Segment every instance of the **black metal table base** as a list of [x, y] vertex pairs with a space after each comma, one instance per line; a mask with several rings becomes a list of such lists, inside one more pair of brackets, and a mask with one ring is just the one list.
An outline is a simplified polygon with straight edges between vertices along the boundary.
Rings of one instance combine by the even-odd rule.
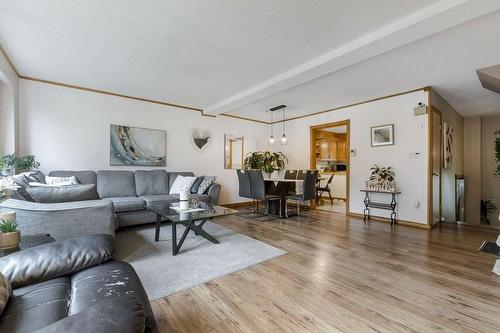
[[[219, 244], [219, 241], [202, 229], [203, 225], [208, 221], [208, 217], [203, 219], [185, 221], [174, 223], [176, 222], [171, 222], [172, 226], [172, 254], [177, 255], [185, 240], [189, 231], [193, 231], [195, 235], [200, 236], [206, 239], [215, 244]], [[156, 243], [159, 239], [160, 230], [161, 224], [161, 216], [157, 215], [156, 223], [155, 238]], [[177, 240], [177, 224], [179, 223], [186, 227], [178, 243]], [[195, 223], [200, 222], [197, 224]]]
[[363, 191], [365, 192], [365, 196], [364, 200], [365, 208], [363, 212], [364, 216], [363, 220], [365, 221], [370, 220], [370, 208], [386, 209], [391, 211], [391, 216], [390, 220], [392, 225], [397, 224], [397, 215], [396, 210], [397, 204], [396, 195], [400, 192], [393, 192], [395, 193], [387, 192], [374, 192], [377, 193], [384, 193], [391, 194], [391, 203], [386, 203], [372, 202], [368, 191]]

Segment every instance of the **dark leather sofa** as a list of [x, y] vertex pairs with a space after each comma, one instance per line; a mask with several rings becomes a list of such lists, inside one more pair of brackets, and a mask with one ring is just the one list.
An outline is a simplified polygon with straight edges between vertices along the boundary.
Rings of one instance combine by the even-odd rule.
[[78, 237], [41, 245], [0, 258], [0, 272], [8, 278], [12, 286], [13, 293], [0, 317], [0, 332], [31, 332], [35, 331], [46, 332], [157, 332], [156, 322], [146, 294], [140, 280], [134, 270], [128, 263], [112, 260], [114, 249], [114, 240], [112, 236], [103, 234]]

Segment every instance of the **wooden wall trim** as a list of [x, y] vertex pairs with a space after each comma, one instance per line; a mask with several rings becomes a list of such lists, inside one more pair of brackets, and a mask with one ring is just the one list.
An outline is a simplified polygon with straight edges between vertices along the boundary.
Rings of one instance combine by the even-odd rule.
[[[329, 128], [339, 126], [346, 126], [346, 153], [347, 159], [346, 163], [347, 168], [346, 173], [346, 214], [348, 214], [350, 207], [350, 119], [346, 119], [344, 120], [320, 124], [318, 125], [310, 126], [310, 169], [315, 171], [316, 167], [316, 157], [315, 153], [316, 147], [315, 143], [316, 139], [316, 130], [320, 130], [325, 128]], [[317, 207], [315, 201], [311, 202], [313, 208]]]
[[[386, 99], [419, 91], [430, 91], [431, 87], [428, 86], [406, 91], [401, 92], [376, 98], [363, 101], [350, 104], [329, 109], [312, 113], [305, 115], [293, 117], [284, 120], [286, 121], [290, 121], [304, 118], [326, 113], [343, 109], [368, 103], [380, 100]], [[281, 123], [281, 121], [274, 121], [272, 124]]]
[[[397, 223], [398, 225], [402, 225], [417, 228], [428, 230], [431, 230], [431, 228], [428, 224], [424, 223], [420, 223], [409, 221], [403, 220], [399, 220], [398, 218]], [[371, 216], [371, 220], [386, 223], [391, 223], [390, 219], [388, 218], [373, 216]], [[362, 214], [350, 212], [349, 211], [348, 216], [363, 218], [363, 214]], [[366, 222], [369, 223], [371, 222]]]
[[246, 202], [231, 203], [221, 204], [221, 206], [234, 209], [246, 207], [251, 207], [253, 203], [252, 201], [244, 201]]
[[[151, 99], [128, 95], [87, 87], [32, 77], [21, 75], [7, 54], [7, 53], [0, 43], [0, 51], [5, 57], [7, 61], [19, 79], [28, 80], [53, 85], [74, 89], [119, 97], [136, 100], [149, 103], [173, 107], [187, 110], [200, 112], [202, 116], [216, 118], [216, 116], [214, 115], [205, 114], [201, 108], [184, 105], [168, 102]], [[423, 87], [396, 93], [354, 103], [320, 111], [300, 116], [292, 117], [284, 120], [285, 122], [304, 118], [339, 110], [380, 100], [394, 97], [419, 91], [430, 91], [432, 87], [428, 86]], [[221, 113], [220, 116], [230, 117], [236, 119], [254, 122], [269, 125], [271, 124], [271, 122], [245, 117], [233, 115], [225, 113]], [[272, 124], [280, 123], [282, 121], [274, 121]]]
[[237, 119], [242, 120], [254, 122], [263, 124], [268, 125], [270, 125], [270, 122], [264, 121], [259, 120], [245, 117], [234, 115], [222, 113], [219, 115], [223, 116]]
[[139, 97], [116, 93], [110, 91], [102, 90], [91, 88], [70, 84], [53, 81], [36, 78], [21, 75], [19, 78], [22, 79], [52, 85], [58, 86], [90, 92], [124, 98], [136, 100], [144, 102], [179, 108], [202, 113], [203, 109], [183, 105], [167, 102], [150, 99]]

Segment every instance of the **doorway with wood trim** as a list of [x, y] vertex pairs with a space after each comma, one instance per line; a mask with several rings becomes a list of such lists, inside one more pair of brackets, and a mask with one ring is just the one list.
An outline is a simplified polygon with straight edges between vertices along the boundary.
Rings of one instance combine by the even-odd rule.
[[317, 200], [312, 204], [316, 209], [345, 214], [349, 213], [349, 170], [350, 156], [349, 152], [350, 140], [350, 120], [339, 121], [312, 126], [310, 128], [310, 169], [319, 171], [317, 190]]
[[443, 150], [442, 143], [443, 139], [442, 132], [442, 112], [434, 107], [431, 107], [431, 111], [429, 114], [429, 154], [429, 177], [428, 206], [428, 223], [430, 227], [437, 225], [442, 220], [442, 180], [443, 154]]

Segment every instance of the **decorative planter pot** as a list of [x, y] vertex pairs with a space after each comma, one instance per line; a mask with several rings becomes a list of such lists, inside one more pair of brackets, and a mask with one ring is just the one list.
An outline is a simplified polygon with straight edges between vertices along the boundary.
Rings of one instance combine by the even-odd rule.
[[20, 234], [19, 230], [14, 232], [4, 233], [0, 233], [0, 249], [4, 250], [5, 251], [13, 250], [17, 248], [20, 242]]

